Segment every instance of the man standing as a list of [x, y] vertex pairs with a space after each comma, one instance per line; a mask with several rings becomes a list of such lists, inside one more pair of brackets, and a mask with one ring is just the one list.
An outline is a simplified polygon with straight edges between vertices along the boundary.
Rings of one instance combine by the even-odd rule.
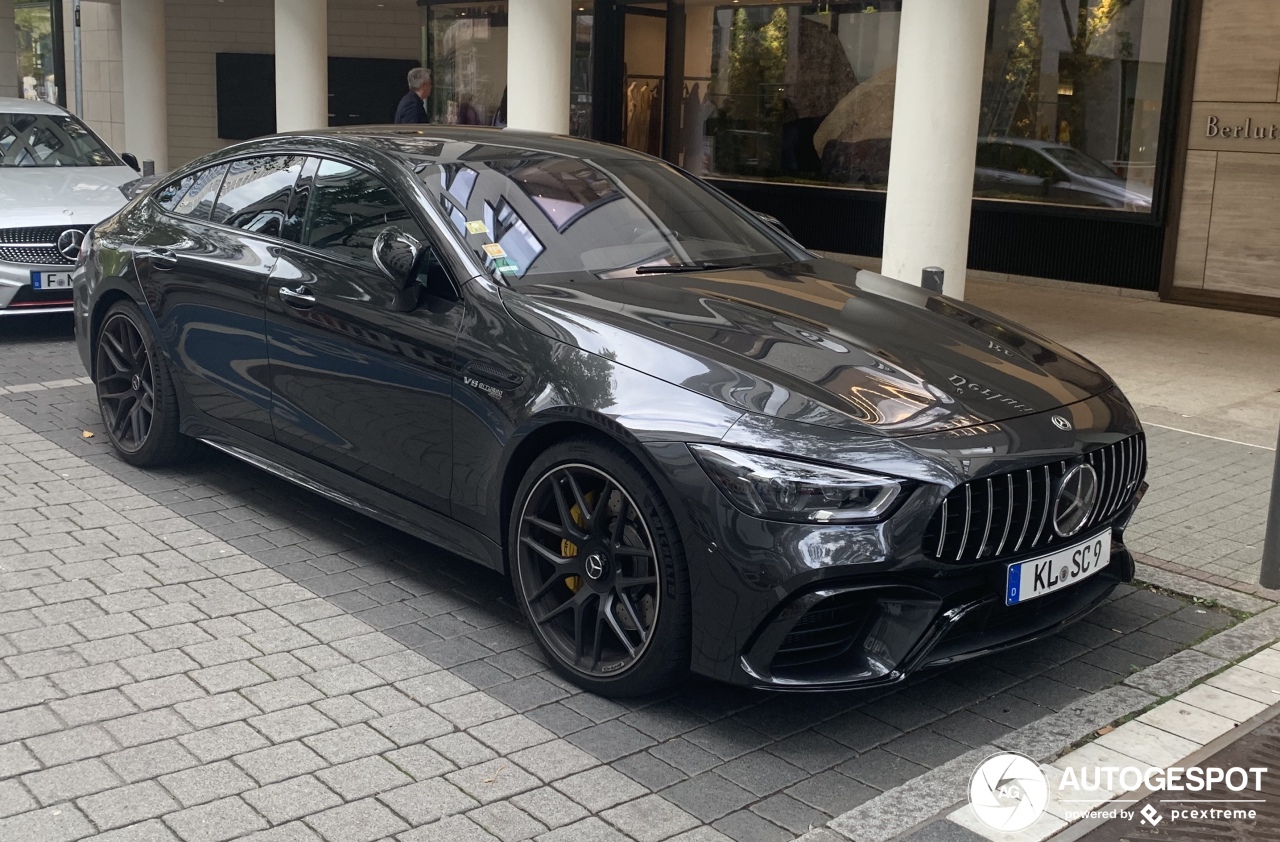
[[425, 104], [432, 91], [431, 71], [421, 67], [415, 67], [409, 71], [407, 79], [410, 90], [398, 104], [393, 122], [400, 124], [420, 124], [430, 122], [426, 111]]

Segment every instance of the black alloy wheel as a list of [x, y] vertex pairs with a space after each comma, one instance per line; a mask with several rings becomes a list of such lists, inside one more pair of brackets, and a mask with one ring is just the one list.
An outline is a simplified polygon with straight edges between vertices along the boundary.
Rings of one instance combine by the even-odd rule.
[[113, 444], [125, 453], [135, 453], [146, 444], [155, 418], [156, 390], [154, 372], [149, 351], [138, 328], [126, 313], [114, 313], [103, 325], [100, 333], [95, 366], [97, 391], [103, 420]]
[[101, 415], [109, 439], [122, 458], [133, 465], [150, 466], [171, 463], [186, 455], [192, 441], [178, 432], [178, 413], [176, 397], [162, 357], [158, 354], [150, 329], [138, 308], [130, 302], [120, 302], [109, 310], [95, 339], [94, 378]]
[[674, 523], [649, 480], [627, 458], [595, 442], [571, 442], [552, 449], [559, 459], [540, 458], [530, 471], [517, 496], [513, 533], [512, 573], [516, 594], [539, 642], [561, 672], [584, 687], [608, 695], [632, 695], [659, 690], [687, 670], [688, 585]]

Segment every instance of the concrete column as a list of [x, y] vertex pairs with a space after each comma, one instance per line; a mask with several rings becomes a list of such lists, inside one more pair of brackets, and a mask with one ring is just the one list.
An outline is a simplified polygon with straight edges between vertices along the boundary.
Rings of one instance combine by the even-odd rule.
[[510, 0], [508, 22], [508, 125], [513, 128], [567, 134], [569, 130], [571, 42], [571, 0]]
[[902, 6], [884, 241], [883, 274], [919, 285], [923, 267], [938, 266], [945, 270], [945, 293], [963, 298], [965, 279], [988, 6], [988, 0], [912, 0]]
[[277, 131], [282, 132], [328, 128], [328, 59], [327, 0], [275, 0], [275, 68]]
[[165, 0], [121, 0], [121, 35], [124, 112], [125, 151], [135, 154], [139, 160], [153, 160], [157, 173], [168, 170], [167, 52], [165, 29]]
[[12, 0], [0, 0], [0, 97], [20, 97], [22, 94], [17, 65], [17, 46], [15, 16], [15, 7]]

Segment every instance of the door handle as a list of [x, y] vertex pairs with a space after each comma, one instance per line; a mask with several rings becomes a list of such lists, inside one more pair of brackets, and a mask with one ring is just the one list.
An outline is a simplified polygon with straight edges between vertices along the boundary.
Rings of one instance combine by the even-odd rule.
[[280, 299], [290, 306], [299, 309], [307, 309], [311, 307], [315, 304], [316, 300], [315, 296], [311, 294], [308, 288], [300, 285], [295, 290], [285, 286], [278, 287], [278, 295]]
[[178, 257], [174, 252], [168, 249], [159, 248], [145, 252], [142, 256], [148, 258], [155, 269], [165, 271], [170, 270], [176, 267], [178, 262]]

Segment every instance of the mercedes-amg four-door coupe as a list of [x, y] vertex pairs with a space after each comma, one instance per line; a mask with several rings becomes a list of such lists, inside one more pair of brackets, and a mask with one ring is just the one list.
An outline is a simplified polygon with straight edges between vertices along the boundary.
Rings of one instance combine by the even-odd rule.
[[509, 576], [517, 600], [550, 664], [586, 689], [619, 696], [660, 690], [690, 672], [765, 689], [825, 689], [869, 686], [1048, 635], [1090, 611], [1134, 571], [1122, 534], [1144, 489], [1145, 447], [1140, 423], [1119, 389], [1090, 361], [976, 307], [813, 255], [777, 225], [658, 159], [593, 142], [507, 130], [432, 126], [354, 128], [265, 138], [224, 149], [172, 173], [92, 230], [74, 276], [79, 351], [93, 379], [108, 437], [124, 461], [143, 466], [174, 462], [198, 440]]

